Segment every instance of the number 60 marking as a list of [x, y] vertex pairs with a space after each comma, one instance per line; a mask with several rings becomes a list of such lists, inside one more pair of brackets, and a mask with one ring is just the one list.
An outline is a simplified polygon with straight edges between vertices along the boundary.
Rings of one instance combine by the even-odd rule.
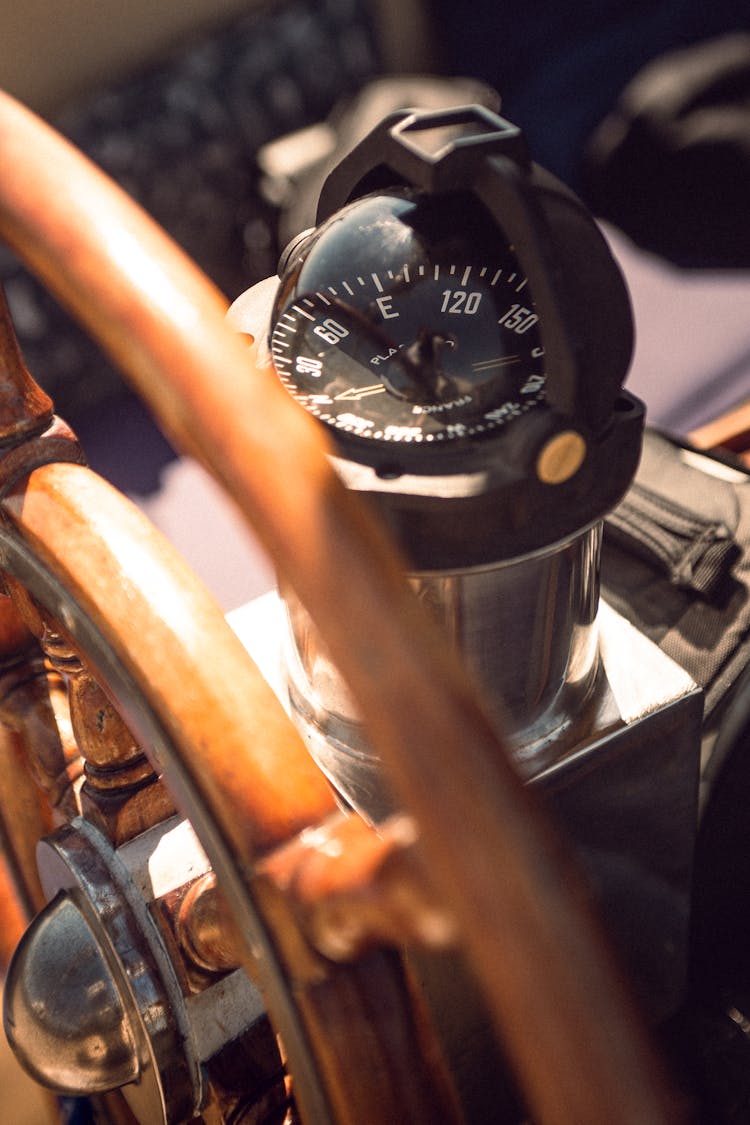
[[349, 335], [349, 330], [343, 326], [333, 318], [328, 318], [320, 324], [314, 327], [313, 332], [327, 343], [333, 345], [337, 344], [339, 341]]

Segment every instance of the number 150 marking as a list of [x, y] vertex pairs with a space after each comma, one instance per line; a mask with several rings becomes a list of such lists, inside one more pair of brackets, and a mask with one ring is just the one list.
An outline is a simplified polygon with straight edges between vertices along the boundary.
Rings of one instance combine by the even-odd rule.
[[539, 320], [538, 316], [526, 307], [515, 303], [499, 318], [498, 323], [518, 334], [523, 334], [529, 330]]

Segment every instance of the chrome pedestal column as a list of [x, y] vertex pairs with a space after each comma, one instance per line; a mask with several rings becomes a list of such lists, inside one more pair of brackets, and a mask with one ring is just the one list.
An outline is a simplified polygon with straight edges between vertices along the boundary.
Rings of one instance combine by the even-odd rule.
[[[554, 760], [585, 733], [580, 727], [588, 722], [585, 709], [595, 690], [599, 668], [596, 618], [599, 590], [600, 524], [530, 556], [483, 567], [414, 574], [410, 577], [416, 592], [445, 631], [447, 642], [454, 645], [480, 680], [493, 715], [508, 734], [521, 769], [529, 776]], [[306, 612], [294, 599], [286, 598], [288, 625], [284, 654], [291, 711], [315, 759], [347, 800], [365, 816], [377, 821], [393, 810], [379, 761], [370, 750], [354, 704]]]

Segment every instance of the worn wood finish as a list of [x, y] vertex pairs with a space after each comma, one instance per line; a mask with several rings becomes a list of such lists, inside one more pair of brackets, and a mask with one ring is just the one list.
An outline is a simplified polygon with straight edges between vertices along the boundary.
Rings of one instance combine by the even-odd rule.
[[[7, 99], [0, 104], [0, 231], [107, 347], [180, 447], [198, 458], [236, 498], [280, 570], [313, 617], [355, 695], [396, 792], [417, 819], [432, 877], [460, 924], [465, 943], [537, 1121], [582, 1125], [676, 1121], [677, 1112], [592, 915], [587, 895], [557, 835], [549, 829], [510, 765], [506, 750], [478, 704], [473, 688], [406, 588], [399, 558], [353, 496], [344, 492], [325, 457], [328, 448], [320, 429], [286, 396], [269, 371], [256, 368], [243, 343], [222, 328], [225, 302], [164, 238], [60, 141]], [[238, 847], [272, 842], [289, 833], [289, 777], [262, 753], [250, 772], [236, 771], [204, 749], [201, 760], [202, 785]], [[40, 469], [6, 507], [32, 549], [61, 568], [96, 616], [99, 612], [51, 543], [59, 530], [73, 537], [72, 507], [91, 510], [91, 487], [69, 466]], [[162, 661], [154, 682], [165, 711], [180, 710], [180, 685]], [[186, 632], [201, 632], [215, 682], [223, 679], [223, 663], [214, 659], [210, 629], [198, 611]], [[206, 735], [202, 728], [193, 747], [177, 713], [172, 720], [189, 763]], [[242, 804], [258, 818], [254, 826], [232, 824], [232, 815]], [[307, 778], [306, 810], [320, 814], [316, 784]], [[268, 787], [265, 802], [242, 793], [252, 778], [253, 787]], [[174, 643], [194, 650], [194, 638], [182, 635]], [[86, 569], [99, 574], [99, 558], [92, 559]], [[149, 575], [159, 606], [161, 586]]]
[[[3, 671], [4, 694], [11, 702], [0, 711], [6, 740], [13, 734], [25, 736], [26, 764], [59, 816], [69, 819], [83, 810], [117, 846], [174, 813], [174, 805], [142, 751], [77, 654], [59, 636], [22, 587], [8, 578], [7, 594], [0, 618], [6, 650], [10, 650], [20, 630], [35, 636], [52, 667], [46, 668], [40, 655], [22, 651]], [[83, 454], [72, 432], [52, 416], [52, 402], [28, 373], [18, 346], [4, 293], [0, 293], [0, 491], [4, 493], [36, 464], [59, 459], [83, 462]], [[82, 764], [87, 774], [80, 805], [77, 792]], [[25, 877], [31, 888], [37, 885], [26, 862]], [[21, 839], [28, 837], [27, 848], [33, 844], [34, 834], [16, 832]]]
[[[185, 750], [189, 769], [218, 814], [238, 855], [250, 861], [327, 815], [335, 805], [330, 788], [309, 757], [280, 704], [226, 624], [222, 612], [170, 545], [132, 504], [85, 467], [72, 464], [52, 464], [35, 469], [26, 482], [19, 482], [2, 503], [2, 509], [32, 553], [62, 579], [75, 605], [114, 635], [110, 643], [118, 659], [156, 706], [174, 743]], [[124, 707], [123, 719], [134, 731], [138, 728], [138, 711]], [[88, 657], [99, 678], [95, 656]]]
[[[78, 634], [78, 612], [97, 626], [129, 682], [129, 691], [114, 694], [100, 650], [88, 656], [97, 681], [105, 685], [139, 742], [153, 755], [152, 730], [143, 714], [155, 715], [169, 745], [177, 748], [183, 765], [176, 771], [172, 759], [158, 754], [158, 765], [197, 827], [209, 809], [239, 873], [251, 884], [256, 861], [335, 810], [334, 796], [281, 707], [213, 601], [177, 554], [133, 505], [83, 466], [67, 463], [39, 467], [5, 497], [1, 507], [17, 538], [63, 585], [70, 597], [58, 606], [61, 634]], [[397, 958], [383, 957], [372, 977], [356, 966], [336, 965], [315, 953], [298, 925], [291, 907], [267, 894], [264, 920], [278, 953], [286, 989], [294, 996], [300, 1026], [312, 1047], [327, 1095], [336, 1107], [336, 1124], [352, 1125], [365, 1119], [372, 1125], [456, 1125], [452, 1099], [438, 1100], [447, 1083], [436, 1052], [419, 1051], [430, 1030], [415, 1017]], [[292, 1030], [277, 1004], [278, 992], [252, 958], [244, 963], [268, 990], [269, 1006], [291, 1051]], [[353, 1043], [371, 1062], [366, 1074], [353, 1068]], [[408, 1100], [396, 1077], [410, 1073]], [[392, 998], [386, 1007], [378, 1005], [381, 993]]]
[[71, 726], [82, 760], [85, 780], [81, 790], [81, 812], [97, 825], [116, 847], [174, 814], [176, 810], [170, 794], [120, 715], [79, 655], [48, 621], [43, 621], [40, 643], [51, 664], [64, 678], [67, 685]]

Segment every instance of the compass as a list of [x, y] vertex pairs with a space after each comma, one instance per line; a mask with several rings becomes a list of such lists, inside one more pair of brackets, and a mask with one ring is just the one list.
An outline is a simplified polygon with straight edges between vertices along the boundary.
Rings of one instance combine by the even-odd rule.
[[[583, 205], [566, 188], [532, 161], [517, 126], [479, 106], [432, 112], [400, 111], [389, 116], [331, 169], [319, 196], [316, 228], [301, 232], [282, 255], [278, 280], [259, 283], [257, 307], [267, 309], [269, 353], [277, 375], [289, 394], [330, 433], [334, 465], [348, 487], [367, 494], [392, 528], [415, 569], [432, 571], [499, 564], [547, 549], [596, 524], [625, 492], [638, 463], [644, 415], [643, 405], [622, 389], [634, 341], [630, 305], [624, 281], [601, 232]], [[239, 297], [232, 318], [242, 330], [244, 300]]]
[[[416, 189], [403, 188], [367, 196], [347, 206], [318, 230], [314, 248], [279, 293], [271, 338], [272, 359], [282, 382], [298, 401], [335, 432], [341, 446], [351, 446], [369, 461], [396, 449], [404, 467], [423, 466], [427, 452], [448, 446], [465, 452], [544, 401], [545, 360], [532, 293], [514, 250], [484, 207], [470, 196], [435, 197]], [[378, 246], [377, 261], [364, 261], [361, 243]]]

